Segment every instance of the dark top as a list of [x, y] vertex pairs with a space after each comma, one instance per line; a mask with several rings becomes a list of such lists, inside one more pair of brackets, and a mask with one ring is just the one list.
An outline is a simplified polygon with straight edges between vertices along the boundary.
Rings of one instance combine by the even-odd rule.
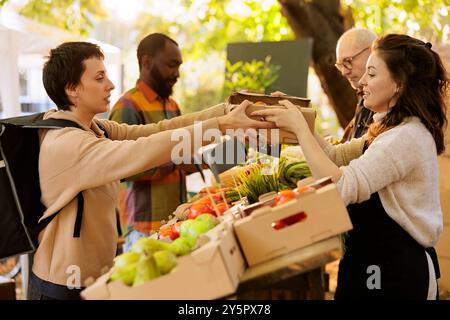
[[350, 122], [345, 129], [343, 137], [341, 143], [348, 141], [354, 138], [358, 138], [365, 134], [373, 120], [372, 119], [374, 112], [364, 107], [363, 101], [365, 100], [361, 99], [360, 100], [356, 108], [354, 117]]

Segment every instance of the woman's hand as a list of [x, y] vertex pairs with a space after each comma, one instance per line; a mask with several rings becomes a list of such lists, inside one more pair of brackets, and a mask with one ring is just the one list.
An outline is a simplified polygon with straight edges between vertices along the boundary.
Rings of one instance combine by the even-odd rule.
[[253, 112], [252, 115], [262, 116], [267, 121], [272, 122], [278, 127], [286, 130], [296, 134], [303, 128], [309, 128], [305, 119], [299, 108], [287, 100], [282, 100], [278, 103], [287, 108], [272, 108]]
[[245, 99], [241, 104], [236, 107], [227, 114], [218, 118], [220, 130], [224, 133], [228, 129], [247, 129], [252, 128], [256, 129], [261, 128], [276, 128], [275, 124], [270, 122], [254, 120], [248, 117], [245, 112], [247, 107], [253, 103]]

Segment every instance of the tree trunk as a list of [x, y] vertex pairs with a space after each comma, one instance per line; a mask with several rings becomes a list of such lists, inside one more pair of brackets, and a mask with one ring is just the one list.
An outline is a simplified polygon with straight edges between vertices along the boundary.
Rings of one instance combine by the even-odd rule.
[[345, 127], [352, 118], [354, 113], [357, 102], [357, 97], [355, 91], [335, 67], [336, 57], [335, 49], [338, 39], [349, 26], [345, 24], [344, 19], [340, 12], [340, 0], [278, 0], [281, 5], [281, 12], [287, 19], [297, 38], [301, 38], [308, 37], [313, 39], [313, 44], [312, 65], [320, 80], [323, 89], [336, 113], [341, 126]]

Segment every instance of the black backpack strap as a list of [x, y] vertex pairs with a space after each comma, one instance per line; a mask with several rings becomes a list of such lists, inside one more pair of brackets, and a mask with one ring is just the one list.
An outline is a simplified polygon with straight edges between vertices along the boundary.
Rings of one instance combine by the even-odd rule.
[[84, 209], [84, 198], [82, 192], [80, 192], [77, 197], [77, 212], [76, 219], [74, 227], [73, 237], [75, 238], [79, 238], [80, 236], [81, 226]]
[[[34, 123], [24, 126], [24, 128], [31, 128], [52, 129], [68, 127], [73, 127], [81, 129], [83, 128], [75, 122], [69, 120], [61, 119], [42, 119], [34, 122]], [[77, 196], [77, 211], [73, 234], [73, 238], [79, 238], [80, 236], [82, 220], [84, 209], [84, 197], [81, 191]], [[60, 211], [59, 211], [52, 215], [42, 220], [38, 225], [37, 230], [38, 234], [45, 228]], [[108, 133], [101, 124], [97, 123], [99, 127], [104, 133], [105, 137], [108, 138]]]
[[96, 122], [97, 126], [103, 131], [105, 138], [109, 138], [109, 136], [107, 130], [105, 130], [105, 128], [98, 122]]
[[[68, 127], [72, 127], [82, 129], [80, 125], [73, 121], [62, 119], [40, 119], [30, 124], [23, 126], [24, 128], [45, 129], [55, 129]], [[82, 220], [84, 205], [84, 198], [81, 191], [77, 196], [77, 212], [76, 219], [74, 227], [73, 237], [80, 237], [81, 224]], [[37, 235], [47, 226], [60, 211], [59, 211], [50, 216], [44, 219], [38, 224], [37, 229]]]
[[44, 119], [46, 120], [41, 119], [43, 120], [38, 120], [30, 124], [25, 125], [22, 127], [27, 128], [32, 128], [53, 129], [69, 127], [73, 127], [77, 128], [82, 129], [80, 125], [73, 121], [62, 119]]
[[[73, 235], [74, 238], [78, 238], [80, 237], [81, 225], [84, 209], [84, 198], [82, 192], [80, 192], [77, 196], [77, 212]], [[45, 218], [39, 222], [35, 230], [35, 233], [37, 237], [41, 231], [45, 229], [50, 222], [62, 211], [60, 210], [50, 216]]]
[[116, 223], [118, 236], [120, 237], [122, 236], [122, 232], [120, 220], [120, 214], [117, 208], [117, 206], [115, 211], [116, 213]]

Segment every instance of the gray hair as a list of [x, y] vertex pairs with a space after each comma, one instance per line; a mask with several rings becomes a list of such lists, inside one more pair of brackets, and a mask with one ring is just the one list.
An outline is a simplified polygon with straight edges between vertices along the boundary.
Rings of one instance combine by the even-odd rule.
[[345, 38], [350, 38], [352, 39], [354, 44], [355, 44], [359, 47], [366, 47], [371, 45], [373, 41], [377, 38], [377, 35], [372, 31], [368, 29], [360, 28], [351, 28], [343, 33], [339, 39], [338, 41], [340, 41]]

